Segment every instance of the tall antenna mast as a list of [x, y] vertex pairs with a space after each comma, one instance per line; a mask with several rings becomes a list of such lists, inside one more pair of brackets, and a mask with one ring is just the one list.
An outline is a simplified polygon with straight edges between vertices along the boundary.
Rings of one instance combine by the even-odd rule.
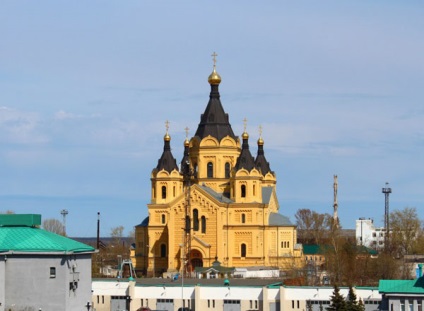
[[69, 212], [65, 209], [62, 209], [64, 210], [60, 210], [62, 211], [60, 212], [63, 218], [63, 235], [66, 236], [66, 216], [68, 213]]
[[333, 218], [334, 224], [338, 229], [339, 225], [338, 208], [337, 192], [338, 190], [338, 176], [336, 175], [333, 176], [334, 180], [333, 187], [334, 191], [334, 195], [333, 210]]
[[[389, 189], [389, 184], [387, 181], [384, 188], [382, 188], [382, 192], [385, 196], [385, 208], [384, 227], [386, 232], [385, 237], [385, 242], [387, 242], [387, 240], [389, 233], [389, 195], [392, 191], [390, 187]], [[387, 247], [387, 243], [385, 243], [386, 248]]]

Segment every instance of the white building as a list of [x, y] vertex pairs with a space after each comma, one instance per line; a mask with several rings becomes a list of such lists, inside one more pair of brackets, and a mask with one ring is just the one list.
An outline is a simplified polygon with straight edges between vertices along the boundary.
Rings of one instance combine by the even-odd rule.
[[[279, 282], [266, 285], [255, 285], [253, 280], [237, 280], [245, 282], [234, 286], [235, 280], [230, 278], [231, 285], [223, 285], [209, 284], [203, 280], [196, 283], [182, 285], [165, 279], [161, 285], [161, 279], [155, 284], [144, 284], [133, 281], [114, 279], [116, 280], [94, 280], [92, 285], [93, 295], [93, 308], [97, 311], [126, 310], [135, 311], [142, 307], [148, 307], [152, 310], [176, 311], [181, 307], [184, 300], [184, 306], [194, 311], [234, 311], [249, 310], [272, 311], [283, 310], [298, 311], [307, 310], [307, 305], [311, 306], [313, 311], [325, 310], [330, 304], [330, 298], [333, 293], [333, 287], [316, 287], [284, 286]], [[381, 301], [381, 295], [376, 287], [356, 287], [355, 291], [358, 298], [364, 302], [366, 311], [379, 310], [379, 305]], [[341, 287], [339, 292], [347, 298], [348, 287]]]
[[356, 220], [356, 237], [357, 245], [361, 245], [378, 250], [384, 248], [384, 243], [386, 232], [384, 227], [376, 228], [374, 224], [372, 219], [359, 218], [361, 219]]

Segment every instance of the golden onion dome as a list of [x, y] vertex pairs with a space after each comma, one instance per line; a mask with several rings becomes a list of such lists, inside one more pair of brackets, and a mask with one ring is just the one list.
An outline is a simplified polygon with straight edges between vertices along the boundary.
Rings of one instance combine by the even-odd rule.
[[244, 139], [248, 139], [249, 137], [249, 135], [245, 130], [242, 135], [243, 140]]
[[189, 141], [187, 137], [184, 142], [184, 146], [187, 147], [189, 147]]
[[221, 81], [221, 78], [219, 74], [217, 73], [216, 68], [214, 65], [213, 72], [209, 75], [208, 80], [209, 84], [214, 85], [219, 85]]
[[169, 142], [171, 139], [170, 134], [169, 136], [168, 131], [164, 136], [164, 141]]
[[263, 146], [264, 144], [264, 139], [263, 141], [262, 137], [260, 137], [257, 142], [258, 145]]

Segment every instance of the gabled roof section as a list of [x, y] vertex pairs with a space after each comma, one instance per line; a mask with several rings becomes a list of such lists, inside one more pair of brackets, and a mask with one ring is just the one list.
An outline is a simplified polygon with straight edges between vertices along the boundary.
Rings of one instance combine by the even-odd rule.
[[267, 186], [266, 187], [262, 187], [262, 203], [265, 204], [269, 204], [274, 189], [272, 188], [274, 187]]
[[91, 253], [96, 252], [94, 248], [90, 246], [51, 232], [34, 227], [22, 226], [4, 226], [0, 228], [0, 252], [40, 253], [63, 253], [67, 254], [76, 253]]
[[415, 280], [380, 280], [378, 289], [380, 293], [387, 294], [424, 294], [424, 277], [421, 277]]
[[159, 160], [158, 159], [157, 171], [165, 170], [169, 173], [173, 171], [175, 168], [178, 172], [178, 166], [176, 160], [173, 156], [171, 151], [170, 142], [170, 137], [167, 133], [164, 138], [164, 147], [163, 152]]
[[196, 132], [194, 136], [198, 136], [201, 140], [209, 135], [216, 138], [219, 142], [223, 138], [227, 136], [232, 137], [235, 141], [238, 138], [235, 136], [230, 124], [228, 114], [225, 112], [220, 100], [220, 96], [218, 88], [220, 86], [217, 84], [212, 84], [211, 87], [210, 98], [207, 106], [204, 112], [201, 116], [201, 119]]
[[290, 222], [289, 218], [278, 213], [272, 213], [272, 211], [269, 215], [269, 225], [272, 226], [292, 226], [294, 225]]
[[223, 193], [219, 193], [208, 187], [204, 185], [200, 185], [198, 186], [202, 189], [218, 201], [222, 203], [233, 203], [234, 201], [225, 196]]
[[140, 224], [135, 227], [147, 227], [149, 223], [149, 216], [147, 216]]

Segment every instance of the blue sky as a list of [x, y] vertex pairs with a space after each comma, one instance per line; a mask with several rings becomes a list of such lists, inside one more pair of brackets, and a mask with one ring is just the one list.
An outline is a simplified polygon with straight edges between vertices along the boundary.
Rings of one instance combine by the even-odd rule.
[[243, 118], [247, 118], [252, 153], [256, 153], [257, 128], [262, 124], [266, 156], [277, 175], [280, 212], [295, 220], [294, 215], [300, 207], [332, 214], [333, 174], [339, 175], [339, 214], [344, 228], [353, 228], [358, 217], [373, 218], [378, 226], [383, 224], [384, 198], [381, 189], [387, 180], [392, 188], [390, 210], [416, 207], [420, 218], [424, 219], [424, 104], [424, 4], [420, 1], [243, 1], [1, 1], [0, 10], [0, 211], [12, 210], [18, 213], [41, 213], [44, 217], [61, 219], [60, 210], [67, 209], [66, 229], [70, 236], [96, 236], [97, 211], [101, 212], [101, 235], [108, 236], [112, 227], [123, 225], [127, 232], [145, 218], [150, 197], [150, 174], [162, 152], [165, 121], [169, 119], [174, 157], [181, 161], [186, 125], [193, 136], [208, 101], [209, 89], [207, 78], [212, 69], [212, 51], [218, 54], [217, 68], [222, 78], [220, 89], [222, 102], [237, 135], [243, 132]]

